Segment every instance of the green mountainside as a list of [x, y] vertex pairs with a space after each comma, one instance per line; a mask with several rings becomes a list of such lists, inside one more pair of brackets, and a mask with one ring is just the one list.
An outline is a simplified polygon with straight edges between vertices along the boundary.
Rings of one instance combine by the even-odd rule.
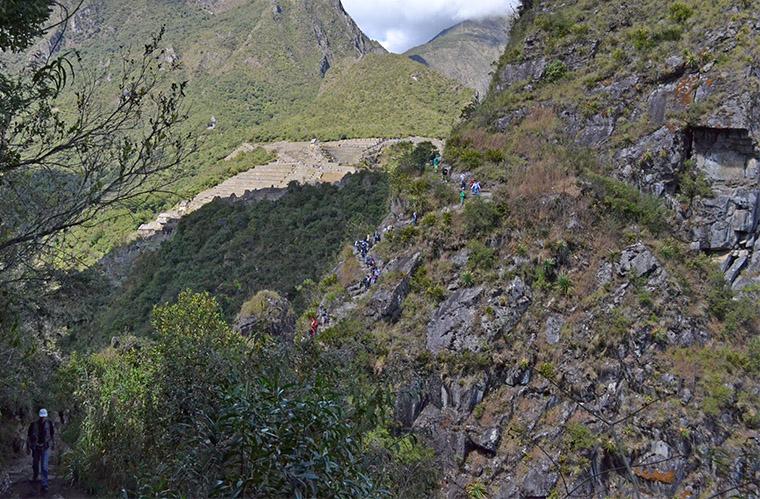
[[200, 139], [198, 152], [187, 159], [174, 187], [179, 196], [157, 195], [108, 215], [110, 231], [88, 230], [75, 233], [74, 251], [90, 263], [122, 243], [129, 234], [158, 213], [237, 172], [229, 162], [220, 161], [242, 142], [288, 139], [386, 137], [416, 135], [441, 137], [447, 134], [470, 99], [470, 91], [434, 72], [402, 61], [365, 36], [343, 9], [338, 0], [234, 0], [207, 2], [158, 0], [118, 1], [85, 1], [64, 30], [61, 50], [78, 49], [87, 70], [103, 74], [103, 94], [110, 95], [118, 91], [110, 80], [118, 73], [120, 57], [127, 48], [136, 51], [164, 26], [163, 59], [179, 66], [178, 78], [187, 80], [188, 131]]
[[472, 100], [472, 91], [443, 78], [437, 71], [423, 67], [402, 56], [390, 54], [376, 55], [372, 54], [357, 61], [348, 61], [335, 67], [325, 79], [318, 95], [305, 109], [285, 119], [272, 121], [265, 129], [271, 131], [262, 133], [259, 138], [283, 136], [295, 140], [303, 140], [316, 137], [326, 141], [359, 136], [382, 137], [419, 136], [445, 138], [460, 117], [462, 109]]
[[492, 70], [502, 54], [509, 39], [509, 29], [512, 22], [512, 17], [491, 17], [486, 19], [465, 21], [443, 31], [427, 43], [409, 50], [404, 54], [412, 59], [428, 66], [476, 91], [481, 98], [485, 98], [492, 76]]

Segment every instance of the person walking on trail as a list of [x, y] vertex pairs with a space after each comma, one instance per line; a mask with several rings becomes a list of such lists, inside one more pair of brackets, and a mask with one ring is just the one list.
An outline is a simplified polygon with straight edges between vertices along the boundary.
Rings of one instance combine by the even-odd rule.
[[463, 206], [465, 202], [465, 200], [466, 194], [464, 189], [463, 188], [460, 192], [460, 205]]
[[412, 217], [412, 222], [414, 226], [416, 226], [418, 222], [418, 213], [415, 211], [414, 210]]
[[319, 327], [319, 323], [316, 317], [312, 317], [310, 328], [310, 335], [313, 339], [316, 335]]
[[436, 173], [438, 172], [441, 161], [441, 157], [440, 155], [436, 155], [433, 161], [434, 172]]
[[48, 419], [48, 414], [46, 408], [39, 409], [39, 416], [38, 420], [31, 423], [28, 430], [27, 446], [27, 454], [32, 454], [33, 461], [32, 465], [33, 473], [33, 482], [37, 482], [41, 474], [41, 486], [43, 491], [47, 491], [48, 487], [49, 465], [49, 451], [55, 449], [54, 432], [54, 427], [52, 422]]
[[463, 191], [466, 187], [466, 177], [464, 173], [461, 173], [460, 176], [460, 186]]

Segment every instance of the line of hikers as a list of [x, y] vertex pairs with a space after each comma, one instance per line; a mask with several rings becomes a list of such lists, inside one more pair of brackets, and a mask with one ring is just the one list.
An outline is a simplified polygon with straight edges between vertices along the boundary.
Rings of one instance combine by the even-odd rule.
[[368, 252], [373, 246], [381, 241], [381, 235], [376, 231], [372, 234], [368, 234], [364, 239], [355, 241], [354, 248], [360, 253], [363, 260], [366, 260]]

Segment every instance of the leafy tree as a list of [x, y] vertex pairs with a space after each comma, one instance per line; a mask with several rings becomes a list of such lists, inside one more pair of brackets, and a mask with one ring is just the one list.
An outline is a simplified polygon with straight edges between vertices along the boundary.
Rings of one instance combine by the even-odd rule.
[[[117, 73], [95, 72], [82, 68], [76, 53], [38, 55], [33, 62], [13, 72], [7, 64], [0, 64], [0, 237], [0, 284], [48, 277], [42, 271], [64, 254], [60, 236], [72, 228], [90, 223], [105, 209], [136, 200], [150, 192], [165, 189], [177, 176], [167, 174], [179, 165], [193, 147], [189, 137], [179, 135], [176, 128], [185, 118], [183, 105], [185, 82], [171, 81], [172, 67], [162, 60], [159, 46], [162, 32], [145, 45], [141, 56], [122, 56]], [[0, 49], [18, 52], [28, 47], [37, 36], [48, 32], [55, 26], [41, 27], [51, 12], [52, 2], [36, 0], [30, 2], [11, 2], [0, 16]], [[69, 14], [65, 9], [60, 28], [65, 30]], [[71, 83], [76, 75], [77, 87]]]
[[76, 386], [74, 404], [82, 421], [71, 459], [72, 476], [93, 488], [135, 491], [143, 495], [167, 497], [371, 497], [378, 494], [362, 462], [359, 430], [363, 412], [360, 399], [352, 398], [351, 403], [320, 363], [319, 352], [306, 345], [305, 350], [289, 349], [262, 335], [248, 340], [232, 332], [223, 319], [219, 306], [208, 293], [196, 294], [184, 292], [176, 303], [155, 309], [156, 343], [139, 343], [105, 355], [95, 355], [86, 360], [74, 357], [63, 370], [64, 386]]
[[426, 165], [435, 158], [438, 153], [438, 149], [429, 141], [424, 141], [415, 146], [412, 150], [405, 154], [401, 159], [401, 166], [404, 170], [417, 171], [423, 173]]

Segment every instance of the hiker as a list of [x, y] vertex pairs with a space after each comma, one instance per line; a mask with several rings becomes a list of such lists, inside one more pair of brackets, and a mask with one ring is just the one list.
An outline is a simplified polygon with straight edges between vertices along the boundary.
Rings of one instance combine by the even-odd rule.
[[319, 327], [319, 323], [316, 317], [312, 317], [310, 330], [310, 334], [313, 339], [316, 335]]
[[466, 194], [464, 189], [463, 188], [460, 192], [460, 205], [464, 206]]
[[31, 423], [28, 430], [28, 436], [26, 446], [27, 450], [27, 454], [32, 454], [33, 460], [32, 466], [33, 470], [33, 482], [37, 482], [41, 470], [41, 484], [43, 492], [48, 490], [48, 471], [49, 451], [55, 449], [54, 432], [54, 427], [52, 422], [47, 419], [48, 415], [46, 408], [39, 409], [39, 419]]
[[464, 173], [461, 173], [460, 176], [460, 187], [463, 191], [466, 187], [466, 177]]
[[412, 217], [412, 222], [414, 226], [416, 226], [418, 221], [418, 215], [416, 211], [414, 211]]
[[473, 185], [474, 193], [474, 194], [479, 196], [481, 191], [481, 185], [479, 181], [478, 181]]
[[437, 173], [441, 162], [441, 156], [437, 154], [433, 160], [434, 172]]
[[374, 233], [374, 237], [375, 243], [379, 243], [381, 241], [381, 237], [380, 233], [376, 230]]

